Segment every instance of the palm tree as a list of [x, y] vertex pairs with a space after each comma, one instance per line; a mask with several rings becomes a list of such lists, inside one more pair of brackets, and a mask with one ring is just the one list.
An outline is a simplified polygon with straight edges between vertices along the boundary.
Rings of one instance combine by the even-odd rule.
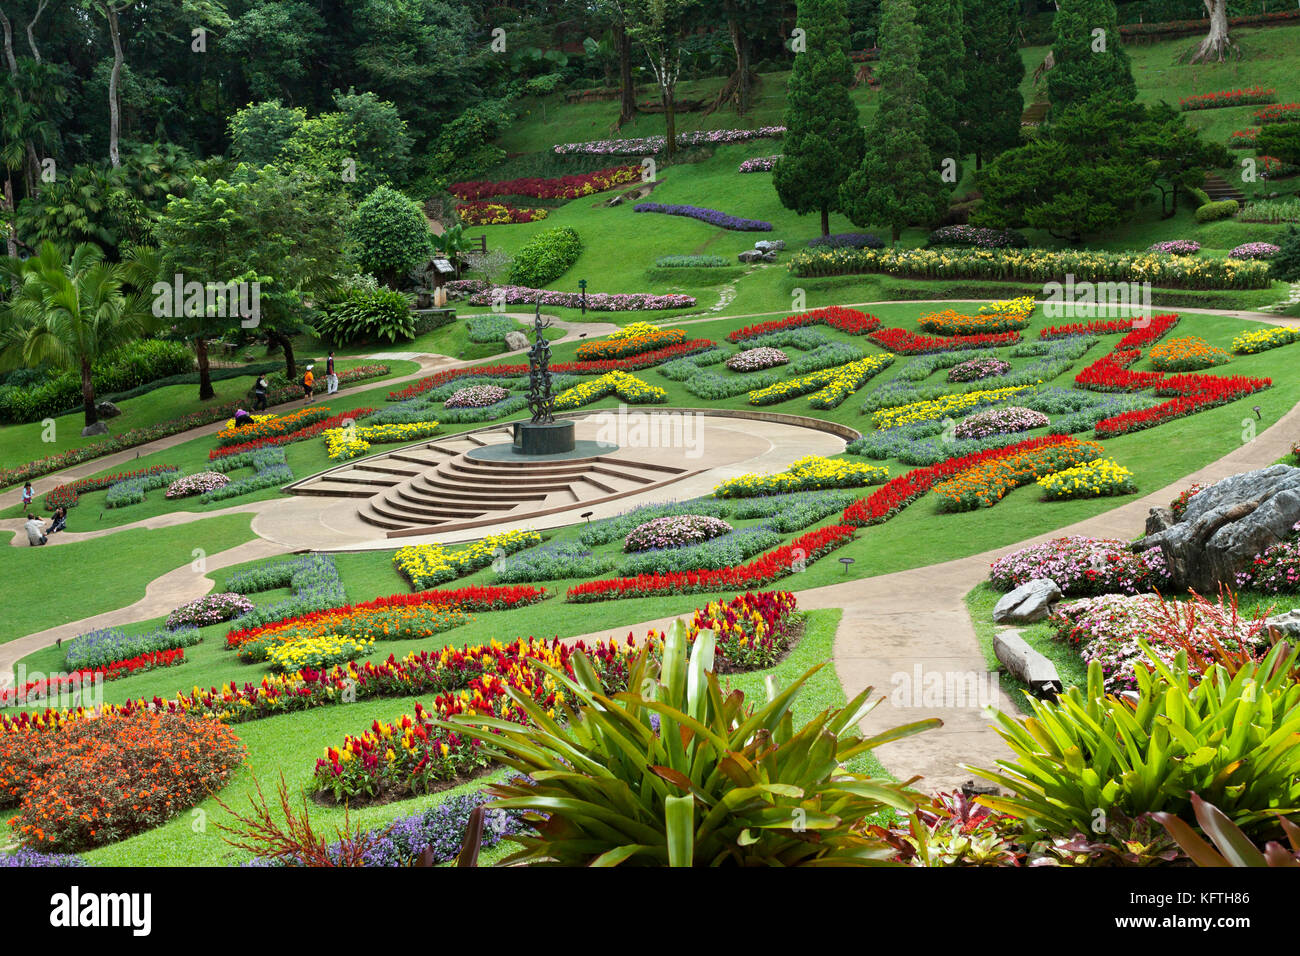
[[0, 265], [0, 272], [17, 280], [18, 286], [0, 314], [0, 368], [33, 367], [45, 362], [53, 367], [80, 372], [87, 435], [98, 423], [91, 366], [97, 358], [150, 332], [155, 324], [146, 296], [126, 290], [127, 270], [120, 264], [104, 262], [104, 253], [92, 243], [78, 245], [67, 260], [56, 246], [49, 241], [42, 243], [37, 256], [24, 261], [5, 259]]

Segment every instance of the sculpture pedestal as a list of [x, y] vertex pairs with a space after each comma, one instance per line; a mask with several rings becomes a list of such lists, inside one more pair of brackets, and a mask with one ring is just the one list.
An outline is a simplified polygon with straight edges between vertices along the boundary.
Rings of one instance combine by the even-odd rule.
[[513, 442], [512, 449], [516, 454], [531, 455], [544, 455], [559, 454], [573, 451], [575, 447], [575, 422], [571, 420], [562, 420], [549, 423], [515, 422], [513, 428]]

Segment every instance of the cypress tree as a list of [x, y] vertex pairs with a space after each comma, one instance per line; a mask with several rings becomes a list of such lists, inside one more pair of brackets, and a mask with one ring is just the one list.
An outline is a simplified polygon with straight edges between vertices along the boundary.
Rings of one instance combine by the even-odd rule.
[[916, 11], [916, 24], [919, 36], [919, 71], [926, 79], [921, 99], [928, 116], [924, 137], [932, 158], [937, 166], [950, 159], [956, 164], [954, 175], [960, 179], [960, 158], [962, 154], [959, 130], [961, 114], [960, 104], [967, 90], [964, 74], [963, 7], [962, 0], [913, 0]]
[[960, 131], [963, 154], [975, 154], [977, 171], [984, 161], [1018, 145], [1020, 140], [1020, 123], [1024, 108], [1023, 98], [1019, 88], [1026, 71], [1018, 46], [1017, 28], [1020, 4], [1018, 0], [967, 0], [964, 13], [965, 60], [964, 71], [967, 90], [962, 103], [963, 122]]
[[844, 0], [799, 0], [797, 25], [804, 33], [805, 50], [796, 54], [788, 86], [783, 155], [773, 170], [773, 183], [782, 204], [800, 214], [820, 211], [822, 235], [829, 234], [829, 213], [840, 209], [840, 185], [857, 167], [863, 155], [865, 135], [849, 91], [855, 74], [847, 51], [849, 29]]
[[1054, 22], [1056, 36], [1052, 51], [1055, 66], [1046, 74], [1052, 118], [1098, 95], [1103, 95], [1112, 100], [1130, 102], [1136, 99], [1136, 87], [1128, 55], [1121, 46], [1115, 6], [1111, 0], [1062, 0]]

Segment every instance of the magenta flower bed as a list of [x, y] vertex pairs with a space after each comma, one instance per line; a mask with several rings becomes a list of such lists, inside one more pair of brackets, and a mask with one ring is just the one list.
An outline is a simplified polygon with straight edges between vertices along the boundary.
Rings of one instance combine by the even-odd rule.
[[1229, 252], [1228, 257], [1236, 259], [1268, 259], [1280, 252], [1280, 247], [1274, 244], [1266, 242], [1248, 242], [1235, 247]]
[[765, 221], [740, 218], [712, 209], [690, 205], [683, 205], [652, 203], [639, 203], [632, 208], [636, 213], [656, 213], [693, 218], [719, 228], [735, 231], [771, 231], [773, 227], [771, 223]]
[[990, 435], [1020, 432], [1047, 426], [1050, 422], [1046, 415], [1034, 410], [1017, 406], [1006, 406], [987, 410], [971, 416], [958, 423], [955, 430], [955, 437], [959, 439], [979, 439]]
[[772, 170], [777, 160], [781, 158], [779, 153], [776, 155], [761, 157], [755, 157], [744, 160], [738, 167], [738, 172], [743, 173], [767, 172]]
[[980, 358], [961, 363], [951, 368], [947, 376], [949, 382], [967, 382], [1004, 374], [1010, 371], [1011, 367], [1009, 363], [1001, 359], [993, 358]]
[[1201, 244], [1194, 240], [1179, 239], [1154, 243], [1148, 248], [1148, 252], [1162, 253], [1174, 255], [1194, 255], [1200, 250]]
[[[1300, 538], [1294, 538], [1269, 547], [1256, 557], [1249, 569], [1236, 574], [1236, 586], [1274, 594], [1283, 593], [1300, 593]], [[1300, 522], [1292, 528], [1293, 533], [1300, 533]]]
[[672, 515], [655, 519], [639, 526], [629, 533], [625, 540], [625, 551], [636, 552], [652, 549], [679, 547], [685, 545], [694, 544], [714, 538], [733, 530], [732, 526], [725, 521], [712, 516], [687, 514], [689, 515]]
[[[534, 305], [539, 296], [542, 306], [557, 306], [577, 309], [582, 307], [583, 299], [580, 293], [551, 291], [512, 285], [487, 288], [486, 283], [463, 279], [461, 283], [448, 283], [451, 292], [470, 292], [468, 303], [474, 306], [490, 306], [496, 301], [512, 304]], [[647, 293], [617, 294], [587, 292], [585, 309], [592, 311], [620, 312], [627, 311], [651, 311], [694, 307], [697, 301], [693, 296], [678, 294], [659, 295]]]
[[201, 472], [196, 474], [183, 477], [170, 484], [165, 494], [166, 498], [170, 499], [186, 497], [201, 494], [218, 489], [229, 483], [230, 479], [224, 474], [216, 472]]
[[508, 390], [498, 386], [488, 384], [471, 386], [457, 390], [444, 403], [445, 408], [481, 408], [489, 406], [506, 399], [509, 395]]
[[760, 347], [742, 351], [737, 353], [726, 360], [726, 366], [733, 371], [740, 372], [749, 372], [770, 368], [789, 363], [789, 356], [779, 349], [768, 347]]
[[1014, 552], [991, 564], [990, 581], [993, 587], [1007, 592], [1035, 578], [1050, 578], [1067, 595], [1095, 595], [1115, 592], [1129, 594], [1165, 589], [1170, 577], [1159, 547], [1137, 554], [1128, 550], [1128, 542], [1118, 539], [1102, 539], [1076, 535], [1059, 538]]
[[[616, 155], [656, 155], [666, 147], [666, 136], [649, 136], [637, 138], [611, 139], [561, 144], [554, 146], [553, 151], [559, 154]], [[677, 146], [684, 147], [737, 143], [759, 138], [781, 138], [785, 132], [785, 126], [770, 126], [751, 129], [714, 130], [682, 133], [676, 136]]]

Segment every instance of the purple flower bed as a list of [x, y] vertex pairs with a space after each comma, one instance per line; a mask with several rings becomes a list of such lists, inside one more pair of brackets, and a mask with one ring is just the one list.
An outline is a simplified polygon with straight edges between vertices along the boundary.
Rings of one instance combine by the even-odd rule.
[[246, 598], [234, 591], [207, 595], [177, 608], [167, 617], [166, 627], [171, 630], [202, 627], [236, 618], [253, 610], [254, 604]]
[[697, 206], [653, 203], [639, 203], [632, 208], [636, 213], [658, 213], [693, 218], [723, 229], [738, 231], [772, 231], [772, 224], [764, 221], [735, 217], [720, 211]]
[[758, 347], [739, 352], [727, 359], [725, 365], [731, 370], [737, 372], [750, 372], [770, 368], [789, 363], [789, 356], [779, 349], [767, 347]]
[[997, 589], [1008, 591], [1035, 578], [1051, 578], [1066, 595], [1098, 595], [1110, 593], [1136, 594], [1164, 588], [1170, 578], [1161, 550], [1156, 548], [1137, 554], [1128, 550], [1128, 542], [1118, 539], [1102, 539], [1076, 535], [1061, 538], [1022, 549], [997, 560], [991, 565], [990, 582]]
[[739, 173], [745, 173], [766, 172], [772, 170], [777, 160], [781, 158], [779, 154], [770, 156], [749, 158], [740, 164], [738, 168]]
[[444, 401], [444, 408], [483, 408], [497, 403], [507, 398], [509, 394], [508, 390], [495, 385], [483, 384], [459, 389]]
[[44, 853], [24, 847], [20, 847], [10, 853], [0, 853], [0, 868], [11, 867], [82, 867], [87, 866], [86, 861], [80, 856], [68, 854], [58, 854]]
[[[650, 311], [694, 307], [697, 301], [693, 296], [678, 294], [657, 295], [646, 293], [620, 294], [596, 293], [588, 292], [586, 296], [586, 310], [591, 311], [621, 312], [628, 311]], [[533, 305], [539, 298], [543, 306], [558, 306], [578, 309], [582, 307], [583, 299], [580, 293], [558, 292], [508, 285], [489, 289], [485, 288], [471, 292], [468, 302], [474, 306], [489, 306], [498, 301], [508, 304], [522, 304]]]
[[1196, 254], [1202, 246], [1198, 241], [1192, 240], [1179, 239], [1159, 242], [1152, 244], [1146, 251], [1150, 252], [1184, 256]]
[[636, 552], [652, 549], [673, 548], [697, 543], [717, 537], [733, 530], [732, 526], [722, 519], [705, 515], [686, 514], [661, 517], [641, 525], [631, 531], [625, 539], [625, 551]]
[[[613, 139], [560, 144], [553, 147], [554, 152], [560, 154], [614, 155], [652, 155], [661, 152], [666, 144], [666, 136], [650, 136], [637, 138]], [[781, 138], [785, 132], [785, 126], [771, 126], [748, 129], [698, 131], [678, 134], [676, 140], [678, 146], [683, 147], [737, 143], [759, 138]]]
[[1268, 259], [1280, 252], [1280, 247], [1274, 244], [1266, 242], [1249, 242], [1237, 246], [1228, 252], [1228, 258], [1239, 259], [1252, 259], [1257, 260]]
[[1010, 371], [1011, 367], [1009, 363], [1001, 359], [995, 358], [982, 358], [966, 361], [952, 367], [949, 371], [947, 377], [949, 382], [967, 382], [1004, 374]]
[[1019, 406], [1008, 406], [994, 408], [973, 415], [958, 423], [955, 430], [955, 437], [959, 439], [980, 439], [991, 435], [1019, 432], [1047, 426], [1050, 422], [1047, 416], [1040, 412]]
[[868, 248], [877, 249], [885, 247], [883, 240], [871, 233], [849, 232], [816, 237], [808, 243], [808, 248]]
[[1028, 246], [1028, 240], [1022, 235], [1015, 231], [965, 225], [954, 225], [941, 227], [931, 232], [928, 239], [928, 246], [967, 246], [992, 249], [1001, 248], [1024, 248]]

